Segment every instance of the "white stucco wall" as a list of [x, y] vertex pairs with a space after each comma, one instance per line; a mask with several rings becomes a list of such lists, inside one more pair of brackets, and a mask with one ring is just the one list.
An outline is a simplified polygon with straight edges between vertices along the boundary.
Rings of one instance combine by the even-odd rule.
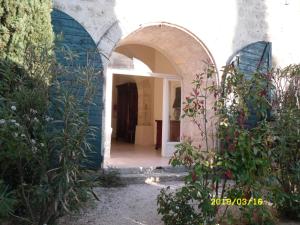
[[300, 19], [300, 1], [296, 0], [195, 0], [188, 0], [184, 1], [178, 0], [132, 0], [128, 1], [120, 0], [54, 0], [54, 7], [67, 13], [81, 23], [91, 35], [95, 42], [99, 44], [99, 48], [105, 56], [109, 57], [111, 51], [119, 39], [126, 36], [144, 24], [163, 21], [175, 24], [184, 27], [193, 33], [202, 40], [212, 54], [219, 69], [224, 65], [231, 54], [247, 44], [255, 41], [266, 40], [273, 42], [273, 55], [278, 66], [282, 66], [292, 63], [299, 63], [300, 59], [300, 45], [296, 44], [300, 37], [300, 32], [297, 28], [297, 24]]
[[[292, 63], [300, 63], [300, 46], [298, 42], [300, 38], [300, 32], [297, 28], [300, 20], [300, 0], [294, 0], [188, 0], [184, 1], [180, 0], [64, 0], [54, 0], [54, 7], [63, 11], [71, 16], [84, 26], [94, 40], [102, 54], [102, 62], [106, 65], [112, 51], [120, 44], [123, 49], [125, 45], [136, 44], [146, 44], [138, 41], [147, 38], [146, 43], [153, 44], [153, 48], [159, 51], [159, 46], [154, 46], [157, 42], [167, 52], [160, 52], [169, 60], [177, 74], [183, 78], [183, 84], [182, 88], [183, 96], [187, 96], [191, 89], [190, 83], [196, 73], [200, 72], [203, 68], [202, 60], [209, 59], [214, 61], [219, 72], [232, 54], [250, 43], [263, 40], [272, 42], [273, 61], [276, 66], [285, 66]], [[192, 127], [191, 122], [183, 120], [182, 129], [187, 136], [201, 136]], [[183, 34], [174, 27], [163, 27], [158, 30], [162, 21], [185, 29], [191, 33]], [[105, 146], [109, 146], [110, 135], [108, 131], [105, 137]], [[146, 30], [148, 36], [143, 36], [142, 29]], [[147, 24], [155, 24], [151, 29]], [[203, 44], [198, 44], [200, 39]], [[190, 46], [185, 42], [191, 42]], [[162, 37], [166, 40], [161, 41]]]

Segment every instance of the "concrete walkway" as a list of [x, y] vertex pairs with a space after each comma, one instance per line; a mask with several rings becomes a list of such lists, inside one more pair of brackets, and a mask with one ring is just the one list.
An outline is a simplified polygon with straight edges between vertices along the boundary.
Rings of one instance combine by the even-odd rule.
[[[80, 213], [72, 216], [67, 216], [61, 219], [59, 225], [163, 225], [161, 218], [157, 213], [157, 209], [156, 198], [162, 188], [169, 186], [174, 190], [184, 184], [178, 181], [176, 182], [171, 182], [160, 184], [152, 183], [129, 185], [125, 187], [111, 188], [96, 188], [95, 191], [98, 195], [100, 199], [100, 202], [95, 202], [95, 204], [88, 206]], [[300, 225], [300, 223], [287, 222], [285, 223], [280, 223], [280, 225]]]

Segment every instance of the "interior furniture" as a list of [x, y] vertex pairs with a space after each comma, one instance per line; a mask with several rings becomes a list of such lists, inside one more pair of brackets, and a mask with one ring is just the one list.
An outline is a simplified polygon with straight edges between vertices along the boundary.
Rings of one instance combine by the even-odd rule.
[[[170, 132], [169, 141], [172, 142], [179, 142], [180, 140], [180, 121], [178, 120], [171, 120], [170, 123]], [[157, 149], [161, 148], [162, 140], [162, 120], [155, 120], [156, 124], [156, 142], [155, 149]]]
[[117, 85], [117, 122], [116, 139], [119, 140], [131, 143], [135, 143], [135, 131], [137, 123], [138, 103], [138, 98], [137, 87], [135, 83], [124, 83], [126, 84]]

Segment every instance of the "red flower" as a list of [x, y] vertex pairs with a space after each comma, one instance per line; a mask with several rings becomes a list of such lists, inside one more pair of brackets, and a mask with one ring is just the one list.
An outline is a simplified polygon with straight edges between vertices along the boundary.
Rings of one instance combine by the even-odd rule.
[[192, 181], [195, 182], [197, 180], [197, 176], [194, 170], [192, 173]]
[[239, 136], [239, 131], [236, 130], [234, 133], [234, 136], [237, 137]]
[[191, 165], [193, 162], [192, 158], [189, 156], [185, 156], [184, 159], [185, 163], [188, 163], [186, 164]]
[[234, 144], [230, 144], [228, 147], [228, 150], [231, 152], [235, 150], [235, 145]]
[[244, 113], [241, 113], [238, 118], [238, 123], [241, 127], [243, 125], [245, 121], [245, 117]]
[[266, 90], [262, 90], [259, 95], [262, 96], [266, 96], [267, 93]]
[[228, 169], [225, 173], [225, 177], [228, 179], [232, 179], [233, 178], [233, 174], [231, 170]]
[[197, 96], [199, 95], [199, 91], [197, 89], [193, 89], [193, 91], [196, 97]]
[[225, 138], [226, 141], [229, 142], [230, 142], [231, 138], [228, 134]]

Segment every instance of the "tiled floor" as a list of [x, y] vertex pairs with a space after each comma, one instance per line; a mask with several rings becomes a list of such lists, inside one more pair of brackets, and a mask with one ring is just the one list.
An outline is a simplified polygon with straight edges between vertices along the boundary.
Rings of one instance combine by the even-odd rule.
[[156, 150], [154, 146], [141, 146], [123, 142], [112, 141], [111, 150], [111, 158], [106, 160], [105, 161], [105, 167], [116, 167], [120, 168], [131, 167], [136, 167], [167, 166], [170, 159], [167, 157], [162, 157], [160, 149]]

